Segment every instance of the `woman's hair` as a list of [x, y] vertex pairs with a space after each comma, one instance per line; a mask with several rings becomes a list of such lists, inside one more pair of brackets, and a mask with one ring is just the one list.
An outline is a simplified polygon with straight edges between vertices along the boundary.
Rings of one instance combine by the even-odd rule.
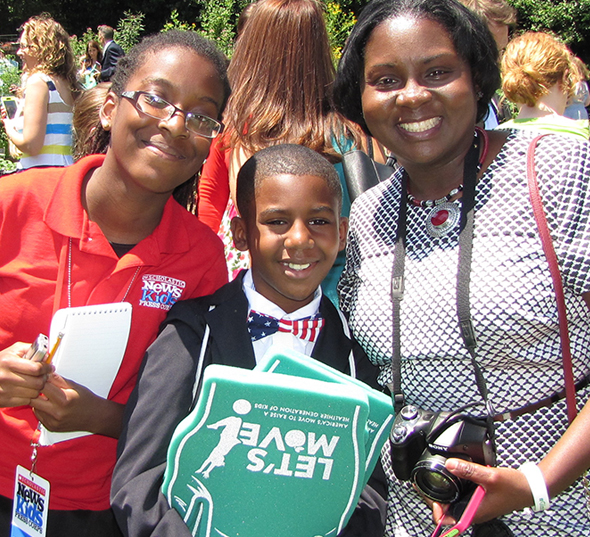
[[143, 64], [147, 61], [149, 56], [164, 49], [173, 48], [184, 48], [194, 52], [211, 63], [215, 68], [223, 85], [224, 93], [220, 111], [221, 116], [230, 93], [230, 88], [227, 73], [227, 60], [213, 42], [192, 31], [171, 30], [149, 36], [143, 39], [137, 44], [131, 48], [129, 52], [118, 60], [116, 71], [112, 79], [111, 91], [120, 98], [125, 89], [128, 81]]
[[102, 52], [102, 48], [100, 44], [95, 40], [90, 40], [87, 44], [84, 59], [88, 61], [93, 61], [89, 53], [89, 50], [90, 46], [91, 46], [97, 50], [97, 61], [101, 63], [103, 55]]
[[242, 33], [245, 26], [251, 15], [256, 5], [255, 1], [246, 5], [239, 15], [236, 27], [236, 33], [238, 37]]
[[566, 45], [551, 35], [541, 32], [527, 32], [509, 41], [501, 62], [502, 74], [502, 87], [506, 98], [515, 103], [528, 105], [532, 107], [536, 105], [540, 98], [549, 93], [550, 89], [557, 84], [561, 84], [563, 91], [569, 96], [573, 95], [575, 85], [580, 79], [579, 71], [574, 63], [574, 57]]
[[513, 7], [504, 0], [460, 0], [462, 4], [469, 8], [483, 18], [486, 22], [490, 22], [500, 25], [513, 26], [517, 20], [515, 7]]
[[[227, 60], [213, 42], [192, 31], [171, 30], [149, 36], [143, 39], [137, 44], [124, 56], [119, 59], [115, 73], [113, 77], [110, 91], [120, 98], [129, 80], [134, 74], [147, 61], [153, 60], [150, 56], [162, 50], [170, 48], [185, 48], [208, 60], [215, 68], [223, 86], [224, 94], [219, 113], [220, 117], [230, 96], [230, 88], [227, 73]], [[196, 207], [196, 190], [197, 174], [174, 190], [174, 198], [189, 210], [195, 213]], [[96, 126], [98, 142], [105, 136], [100, 120]]]
[[238, 38], [229, 69], [232, 92], [224, 119], [230, 133], [230, 146], [242, 146], [251, 155], [261, 148], [280, 143], [294, 143], [314, 149], [334, 161], [339, 160], [333, 144], [353, 134], [336, 118], [331, 99], [331, 88], [335, 75], [335, 70], [321, 4], [316, 0], [259, 0], [249, 17], [247, 24]]
[[75, 161], [87, 155], [102, 153], [106, 153], [110, 139], [110, 132], [103, 129], [100, 122], [100, 110], [111, 87], [111, 82], [103, 82], [83, 92], [74, 105], [73, 120], [74, 142], [73, 154]]
[[44, 13], [32, 17], [24, 23], [20, 29], [23, 40], [37, 61], [36, 70], [51, 75], [56, 75], [66, 80], [73, 91], [77, 89], [76, 70], [74, 56], [70, 44], [69, 36], [62, 26], [48, 14]]
[[361, 92], [360, 81], [364, 71], [364, 54], [367, 43], [374, 29], [383, 22], [397, 17], [404, 16], [431, 20], [439, 24], [447, 31], [457, 53], [469, 66], [474, 87], [481, 95], [477, 104], [477, 116], [476, 121], [480, 121], [486, 116], [491, 98], [500, 85], [500, 78], [497, 47], [494, 39], [483, 19], [455, 0], [373, 0], [363, 10], [347, 41], [340, 62], [334, 88], [334, 99], [337, 109], [349, 119], [358, 123], [370, 135], [362, 113]]
[[575, 56], [574, 59], [574, 64], [578, 71], [580, 80], [581, 81], [590, 79], [590, 71], [586, 65], [579, 57]]

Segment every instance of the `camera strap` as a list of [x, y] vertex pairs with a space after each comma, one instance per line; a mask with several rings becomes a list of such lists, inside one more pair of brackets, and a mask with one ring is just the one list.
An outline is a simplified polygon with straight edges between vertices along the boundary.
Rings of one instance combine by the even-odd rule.
[[493, 447], [494, 453], [496, 452], [494, 418], [496, 413], [490, 400], [484, 375], [478, 363], [476, 353], [477, 341], [470, 313], [470, 283], [472, 256], [474, 217], [476, 179], [477, 173], [477, 153], [474, 160], [473, 150], [466, 157], [465, 168], [464, 187], [462, 199], [459, 241], [459, 256], [456, 294], [457, 310], [460, 332], [471, 359], [478, 389], [484, 401], [486, 412], [486, 419], [487, 427]]
[[[456, 292], [457, 298], [457, 312], [460, 331], [465, 346], [469, 353], [475, 374], [477, 387], [484, 401], [487, 415], [486, 420], [492, 443], [494, 435], [493, 417], [495, 413], [488, 397], [487, 385], [481, 369], [477, 361], [475, 351], [477, 344], [470, 313], [470, 283], [476, 182], [480, 149], [480, 136], [486, 146], [485, 133], [477, 129], [477, 143], [472, 144], [466, 157], [464, 167], [459, 239], [459, 255]], [[404, 292], [404, 276], [406, 245], [407, 185], [408, 177], [404, 170], [402, 177], [400, 207], [397, 225], [397, 235], [394, 250], [394, 258], [391, 293], [393, 310], [392, 315], [392, 385], [393, 403], [397, 414], [404, 405], [404, 398], [401, 386], [401, 302]]]

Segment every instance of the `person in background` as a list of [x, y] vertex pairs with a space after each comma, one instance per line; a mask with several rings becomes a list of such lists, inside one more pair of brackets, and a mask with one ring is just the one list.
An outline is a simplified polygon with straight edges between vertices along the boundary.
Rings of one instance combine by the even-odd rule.
[[[504, 0], [460, 0], [462, 4], [469, 8], [482, 18], [488, 27], [493, 36], [500, 54], [503, 53], [509, 41], [510, 33], [511, 29], [515, 27], [517, 20], [516, 10]], [[490, 102], [489, 111], [483, 123], [483, 127], [488, 130], [495, 128], [502, 122], [512, 118], [512, 113], [509, 105], [502, 99], [500, 94], [497, 91]]]
[[114, 74], [116, 69], [117, 63], [125, 54], [122, 48], [113, 40], [114, 36], [114, 30], [112, 27], [105, 25], [98, 26], [98, 34], [100, 43], [102, 47], [102, 53], [103, 57], [101, 62], [101, 71], [99, 77], [99, 81], [104, 82], [110, 81]]
[[[453, 473], [482, 485], [487, 492], [477, 511], [471, 535], [531, 537], [590, 535], [590, 520], [581, 476], [590, 464], [587, 409], [569, 434], [566, 402], [563, 397], [564, 375], [556, 299], [549, 267], [534, 216], [527, 181], [527, 154], [536, 133], [520, 129], [484, 131], [476, 128], [500, 82], [496, 44], [484, 21], [455, 0], [376, 0], [366, 6], [349, 37], [340, 62], [333, 97], [339, 111], [358, 123], [396, 156], [400, 167], [389, 179], [358, 197], [351, 211], [346, 264], [339, 287], [341, 304], [354, 336], [373, 363], [380, 366], [380, 383], [390, 389], [399, 401], [430, 412], [455, 412], [488, 418], [489, 433], [496, 440], [496, 468], [452, 459], [428, 459], [436, 469], [421, 482], [448, 492]], [[572, 351], [573, 375], [579, 402], [589, 406], [590, 346], [590, 142], [580, 139], [548, 134], [534, 148], [537, 179], [563, 281]], [[386, 535], [431, 535], [434, 513], [410, 481], [395, 477], [391, 452], [386, 448], [381, 454], [390, 482], [389, 510]], [[449, 441], [436, 433], [428, 439], [432, 443]], [[442, 518], [442, 506], [436, 503], [435, 524]], [[463, 334], [475, 333], [476, 347]]]
[[60, 24], [48, 15], [44, 14], [30, 18], [23, 26], [20, 37], [18, 54], [23, 63], [23, 88], [24, 98], [15, 119], [3, 118], [6, 133], [11, 142], [23, 153], [16, 167], [21, 170], [34, 167], [59, 166], [66, 166], [72, 163], [72, 110], [75, 98], [79, 91], [77, 82], [73, 55], [68, 35]]
[[[229, 94], [225, 58], [212, 43], [192, 32], [168, 31], [144, 39], [122, 59], [100, 113], [101, 128], [111, 133], [106, 155], [91, 155], [66, 168], [31, 170], [0, 180], [0, 397], [0, 438], [5, 439], [0, 460], [0, 534], [9, 535], [16, 466], [31, 468], [32, 443], [38, 442], [40, 423], [53, 432], [86, 431], [92, 434], [36, 449], [36, 473], [50, 482], [48, 537], [113, 537], [120, 534], [110, 510], [109, 491], [124, 406], [133, 388], [145, 350], [154, 341], [159, 326], [175, 300], [211, 294], [227, 281], [222, 244], [214, 233], [172, 198], [188, 184], [192, 189], [196, 175], [208, 153], [211, 141], [222, 130], [219, 120]], [[97, 396], [84, 387], [54, 374], [51, 365], [22, 358], [39, 333], [48, 334], [52, 317], [57, 309], [127, 301], [133, 308], [128, 347], [107, 399]]]
[[81, 68], [77, 75], [83, 88], [87, 90], [93, 87], [97, 84], [99, 76], [101, 70], [102, 52], [100, 44], [96, 40], [92, 40], [87, 43], [85, 55], [81, 59]]
[[[171, 508], [161, 489], [168, 447], [173, 432], [197, 399], [203, 369], [213, 363], [252, 369], [273, 344], [304, 353], [336, 369], [375, 386], [376, 370], [350, 338], [345, 320], [319, 287], [346, 241], [347, 219], [341, 216], [342, 191], [337, 173], [327, 160], [309, 148], [292, 144], [280, 144], [258, 151], [241, 167], [237, 179], [237, 200], [240, 216], [233, 219], [232, 230], [236, 247], [250, 251], [252, 266], [211, 296], [177, 303], [171, 311], [158, 338], [147, 352], [137, 386], [126, 409], [126, 425], [120, 441], [111, 495], [113, 509], [124, 534], [130, 536], [189, 537], [191, 533], [178, 512]], [[385, 500], [368, 485], [342, 536], [354, 537], [382, 537]], [[288, 323], [304, 320], [320, 328], [318, 338], [303, 339], [290, 332], [259, 331], [272, 318]], [[254, 315], [262, 321], [257, 331], [248, 319]], [[374, 473], [375, 479], [382, 470], [379, 466]], [[248, 520], [244, 520], [246, 535]]]
[[106, 153], [110, 139], [110, 133], [101, 128], [100, 123], [100, 112], [111, 87], [111, 82], [98, 84], [88, 90], [84, 91], [75, 104], [73, 116], [74, 143], [73, 156], [75, 162], [86, 155]]
[[[316, 0], [258, 0], [237, 42], [228, 71], [233, 92], [223, 119], [227, 128], [224, 137], [214, 143], [199, 183], [198, 204], [198, 217], [221, 235], [225, 244], [230, 279], [249, 264], [247, 253], [233, 248], [231, 243], [230, 222], [235, 214], [235, 182], [240, 167], [253, 153], [268, 146], [283, 143], [296, 143], [318, 151], [335, 165], [341, 175], [341, 154], [360, 143], [356, 127], [338, 116], [333, 109], [330, 93], [335, 74], [335, 70], [321, 3]], [[340, 255], [322, 287], [324, 292], [337, 304], [336, 283], [344, 262], [344, 254]], [[343, 215], [347, 217], [350, 206], [348, 191], [344, 188]]]
[[590, 90], [588, 85], [588, 81], [590, 78], [590, 70], [579, 57], [574, 57], [574, 62], [578, 70], [580, 80], [577, 83], [574, 88], [574, 92], [569, 100], [563, 116], [576, 120], [588, 120], [589, 118], [587, 108], [590, 104]]
[[558, 39], [546, 33], [540, 32], [527, 32], [511, 40], [501, 60], [502, 76], [502, 88], [506, 98], [517, 105], [519, 109], [517, 117], [501, 124], [498, 129], [516, 128], [533, 130], [540, 132], [550, 132], [579, 137], [588, 140], [590, 136], [588, 120], [574, 120], [563, 116], [568, 100], [574, 95], [576, 84], [580, 81], [581, 75], [570, 50]]

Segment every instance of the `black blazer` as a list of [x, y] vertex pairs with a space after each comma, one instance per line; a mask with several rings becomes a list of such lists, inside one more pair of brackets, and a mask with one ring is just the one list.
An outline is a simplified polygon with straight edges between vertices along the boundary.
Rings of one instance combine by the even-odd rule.
[[111, 41], [107, 48], [102, 60], [101, 65], [100, 82], [109, 82], [115, 71], [116, 65], [120, 57], [124, 56], [125, 54], [122, 48], [115, 42]]
[[[160, 489], [165, 468], [167, 449], [173, 432], [178, 424], [189, 412], [199, 394], [204, 367], [212, 363], [252, 369], [255, 365], [255, 356], [247, 328], [248, 302], [242, 288], [243, 272], [236, 279], [209, 296], [180, 302], [173, 307], [163, 324], [158, 338], [147, 351], [136, 386], [126, 406], [124, 424], [118, 447], [118, 461], [114, 471], [111, 492], [111, 504], [119, 525], [126, 536], [191, 537], [190, 532], [178, 513], [170, 507]], [[379, 463], [369, 484], [365, 489], [351, 520], [340, 535], [350, 537], [382, 537], [384, 529], [386, 486], [382, 468]], [[319, 309], [326, 322], [313, 349], [313, 356], [340, 371], [349, 372], [349, 358], [352, 342], [345, 336], [338, 311], [325, 296]], [[357, 360], [358, 379], [376, 377], [377, 369], [365, 357]], [[195, 382], [199, 387], [193, 396]]]

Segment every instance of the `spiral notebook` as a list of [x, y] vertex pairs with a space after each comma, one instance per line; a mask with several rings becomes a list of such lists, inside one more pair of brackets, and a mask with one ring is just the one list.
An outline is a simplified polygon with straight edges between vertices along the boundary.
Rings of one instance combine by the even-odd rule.
[[[49, 348], [52, 349], [60, 334], [64, 334], [52, 362], [59, 375], [84, 386], [99, 396], [107, 398], [124, 356], [130, 331], [132, 306], [128, 303], [122, 302], [61, 309], [56, 312], [51, 322], [49, 342]], [[85, 431], [58, 433], [51, 432], [42, 426], [39, 443], [43, 446], [91, 434]]]

